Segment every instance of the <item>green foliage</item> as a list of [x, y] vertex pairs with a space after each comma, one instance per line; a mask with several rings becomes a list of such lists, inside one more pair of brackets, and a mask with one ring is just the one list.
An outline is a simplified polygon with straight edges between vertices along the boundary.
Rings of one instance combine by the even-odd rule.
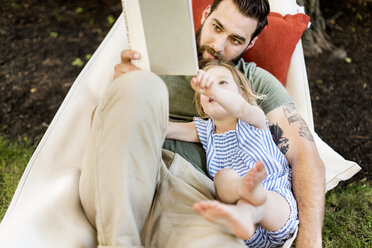
[[359, 13], [357, 12], [355, 17], [359, 20], [362, 21], [363, 20], [363, 16]]
[[111, 25], [115, 22], [115, 17], [114, 19], [113, 15], [109, 15], [108, 17], [107, 15], [107, 22], [110, 26]]
[[13, 2], [9, 4], [11, 5], [10, 6], [15, 9], [20, 10], [22, 6], [18, 3]]
[[91, 26], [95, 25], [94, 24], [94, 20], [95, 19], [91, 18], [90, 17], [88, 25]]
[[54, 11], [53, 14], [54, 17], [57, 21], [58, 23], [61, 19], [60, 14], [56, 11]]
[[58, 33], [56, 32], [50, 32], [50, 37], [55, 38], [59, 37], [58, 36]]
[[81, 7], [77, 7], [79, 8], [76, 8], [75, 12], [79, 14], [83, 12], [85, 10]]
[[343, 247], [347, 248], [352, 247], [372, 247], [372, 186], [370, 182], [355, 182], [348, 185], [342, 185], [327, 193], [326, 199], [326, 211], [323, 232], [323, 243], [324, 247]]
[[73, 66], [81, 67], [85, 64], [84, 63], [81, 59], [82, 58], [75, 58], [73, 62], [72, 63]]
[[4, 215], [8, 205], [9, 205], [17, 186], [19, 181], [28, 162], [32, 154], [33, 149], [27, 138], [22, 142], [10, 143], [4, 136], [0, 135], [0, 220]]

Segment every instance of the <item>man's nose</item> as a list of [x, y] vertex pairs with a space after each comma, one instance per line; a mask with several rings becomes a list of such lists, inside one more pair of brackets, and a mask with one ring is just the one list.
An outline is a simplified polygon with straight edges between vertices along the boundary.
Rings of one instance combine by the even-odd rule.
[[213, 44], [213, 48], [215, 51], [220, 53], [224, 51], [225, 46], [226, 42], [226, 39], [222, 37], [221, 37], [217, 39], [216, 39]]

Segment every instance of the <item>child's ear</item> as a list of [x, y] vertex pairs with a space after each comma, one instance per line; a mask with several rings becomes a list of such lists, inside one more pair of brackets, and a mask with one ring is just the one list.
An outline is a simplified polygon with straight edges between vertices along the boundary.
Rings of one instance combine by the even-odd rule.
[[242, 92], [242, 95], [245, 100], [248, 101], [248, 98], [245, 92]]

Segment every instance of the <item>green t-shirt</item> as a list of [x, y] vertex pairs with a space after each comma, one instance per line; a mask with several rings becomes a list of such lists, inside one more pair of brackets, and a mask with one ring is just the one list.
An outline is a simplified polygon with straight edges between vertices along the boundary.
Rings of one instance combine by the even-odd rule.
[[[277, 107], [291, 103], [293, 103], [287, 91], [275, 77], [263, 69], [257, 67], [255, 63], [245, 63], [242, 58], [237, 64], [236, 68], [243, 72], [251, 82], [254, 92], [260, 95], [265, 95], [265, 98], [257, 102], [266, 114]], [[193, 101], [194, 95], [194, 91], [190, 85], [191, 76], [161, 76], [161, 77], [167, 85], [169, 93], [169, 101], [170, 121], [184, 121], [182, 122], [192, 121], [193, 117], [198, 115]], [[163, 148], [179, 154], [193, 165], [197, 169], [207, 175], [206, 168], [206, 158], [204, 150], [200, 143], [192, 143], [175, 140], [166, 139], [164, 143]]]

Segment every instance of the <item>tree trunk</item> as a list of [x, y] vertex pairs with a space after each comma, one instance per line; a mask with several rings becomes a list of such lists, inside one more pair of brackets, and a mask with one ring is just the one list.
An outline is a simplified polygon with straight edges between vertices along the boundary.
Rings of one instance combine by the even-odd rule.
[[335, 48], [333, 44], [330, 42], [329, 37], [326, 33], [326, 26], [324, 18], [321, 13], [319, 4], [319, 0], [297, 0], [297, 3], [302, 6], [305, 6], [306, 14], [310, 16], [312, 24], [310, 29], [306, 30], [302, 38], [305, 56], [314, 56], [319, 54], [327, 50], [331, 50]]

